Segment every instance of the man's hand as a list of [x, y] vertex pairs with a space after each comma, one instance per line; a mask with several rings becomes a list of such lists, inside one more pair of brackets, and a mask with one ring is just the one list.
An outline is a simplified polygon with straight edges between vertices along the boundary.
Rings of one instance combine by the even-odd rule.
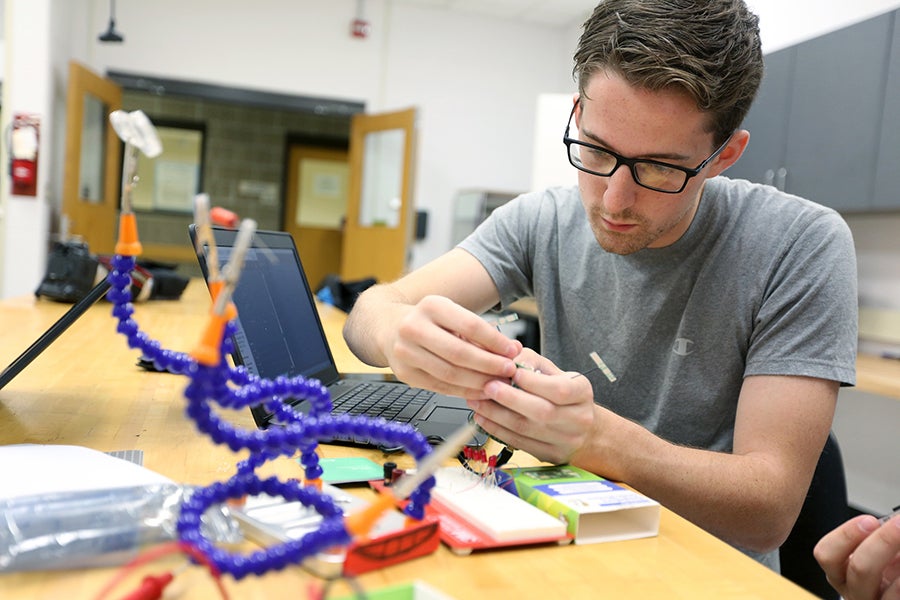
[[814, 549], [814, 555], [826, 574], [829, 583], [847, 600], [900, 600], [900, 514], [882, 525], [876, 518], [870, 515], [863, 515], [849, 520], [822, 538]]
[[489, 380], [511, 378], [516, 370], [513, 360], [522, 350], [521, 343], [510, 339], [479, 315], [500, 302], [495, 284], [483, 266], [471, 254], [457, 248], [395, 282], [370, 287], [360, 295], [348, 317], [343, 330], [348, 346], [361, 360], [374, 366], [389, 366], [399, 379], [411, 385], [469, 399], [484, 398], [483, 389]]
[[427, 296], [408, 309], [399, 322], [385, 350], [389, 365], [399, 379], [411, 385], [469, 399], [484, 398], [483, 390], [487, 382], [499, 378], [510, 379], [517, 370], [513, 358], [522, 351], [519, 341], [511, 340], [484, 319], [446, 298], [438, 296]]
[[560, 464], [569, 462], [573, 454], [588, 442], [594, 434], [596, 408], [591, 383], [578, 373], [562, 371], [550, 361], [527, 348], [515, 360], [520, 366], [509, 380], [494, 379], [488, 382], [481, 396], [488, 399], [471, 399], [468, 406], [476, 412], [475, 421], [492, 435], [515, 448], [524, 450], [544, 461]]

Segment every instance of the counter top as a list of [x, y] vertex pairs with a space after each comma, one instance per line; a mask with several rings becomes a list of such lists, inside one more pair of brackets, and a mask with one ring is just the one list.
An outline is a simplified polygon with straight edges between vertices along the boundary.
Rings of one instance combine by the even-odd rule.
[[860, 354], [857, 359], [857, 383], [856, 388], [862, 391], [888, 396], [900, 400], [900, 360], [887, 358], [866, 354]]

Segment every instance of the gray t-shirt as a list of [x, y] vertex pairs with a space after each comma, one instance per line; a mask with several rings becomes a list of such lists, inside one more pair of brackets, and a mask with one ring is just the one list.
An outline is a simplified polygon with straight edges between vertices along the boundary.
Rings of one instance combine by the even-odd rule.
[[459, 245], [482, 262], [495, 283], [504, 306], [523, 296], [535, 296], [540, 318], [541, 353], [565, 370], [586, 371], [594, 366], [588, 354], [595, 350], [618, 379], [613, 384], [598, 370], [590, 374], [596, 402], [679, 445], [731, 452], [737, 403], [744, 376], [765, 374], [809, 376], [854, 385], [857, 332], [856, 255], [849, 227], [835, 211], [766, 186], [720, 177], [707, 180], [696, 216], [684, 236], [667, 248], [645, 249], [624, 257], [604, 251], [593, 236], [576, 186], [523, 195], [500, 207]]

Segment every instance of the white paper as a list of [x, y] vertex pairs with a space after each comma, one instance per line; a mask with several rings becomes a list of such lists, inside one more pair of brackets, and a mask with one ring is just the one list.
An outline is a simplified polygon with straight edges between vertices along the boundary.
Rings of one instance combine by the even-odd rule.
[[67, 445], [18, 444], [0, 447], [0, 500], [39, 494], [101, 490], [164, 483], [174, 483], [170, 479], [136, 464], [86, 447]]

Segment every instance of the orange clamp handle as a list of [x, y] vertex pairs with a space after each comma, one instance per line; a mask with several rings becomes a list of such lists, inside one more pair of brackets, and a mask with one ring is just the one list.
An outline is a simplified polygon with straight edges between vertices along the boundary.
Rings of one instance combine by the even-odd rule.
[[365, 508], [348, 516], [345, 520], [345, 526], [347, 530], [353, 537], [364, 536], [369, 533], [384, 512], [393, 507], [395, 502], [393, 494], [387, 492], [381, 494], [372, 504]]
[[225, 326], [229, 320], [221, 315], [211, 314], [207, 326], [202, 335], [200, 343], [190, 355], [199, 363], [210, 367], [218, 365], [220, 361], [220, 352]]
[[[217, 303], [218, 298], [225, 286], [225, 281], [221, 280], [217, 281], [209, 282], [210, 295], [211, 294], [213, 306]], [[223, 317], [228, 321], [237, 317], [237, 311], [236, 307], [233, 303], [229, 302], [226, 306]]]
[[118, 240], [115, 249], [115, 254], [123, 256], [139, 256], [142, 252], [142, 246], [138, 238], [136, 218], [134, 213], [127, 212], [120, 215]]

